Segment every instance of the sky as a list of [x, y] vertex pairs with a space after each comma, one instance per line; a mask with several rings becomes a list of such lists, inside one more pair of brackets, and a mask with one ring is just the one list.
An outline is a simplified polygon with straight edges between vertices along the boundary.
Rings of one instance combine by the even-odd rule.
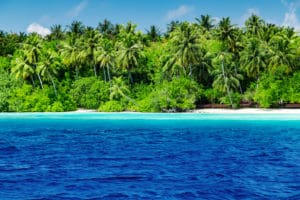
[[150, 25], [155, 25], [159, 27], [161, 31], [165, 30], [168, 23], [173, 20], [184, 20], [191, 21], [203, 14], [209, 14], [217, 21], [224, 17], [230, 17], [233, 23], [239, 26], [243, 25], [245, 20], [252, 14], [256, 14], [260, 16], [269, 23], [274, 23], [281, 26], [290, 26], [300, 31], [300, 0], [0, 0], [0, 30], [11, 32], [37, 32], [43, 35], [49, 34], [51, 25], [60, 24], [65, 26], [76, 20], [83, 22], [86, 25], [95, 27], [106, 18], [113, 23], [119, 23], [123, 24], [129, 21], [138, 24], [138, 29], [144, 31], [149, 29]]

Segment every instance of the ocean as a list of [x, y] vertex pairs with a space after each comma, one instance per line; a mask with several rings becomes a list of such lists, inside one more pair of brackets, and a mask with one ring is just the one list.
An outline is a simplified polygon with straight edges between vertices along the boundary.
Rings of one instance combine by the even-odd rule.
[[164, 114], [118, 113], [9, 113], [0, 115], [0, 199], [102, 199], [296, 199], [300, 199], [300, 115], [269, 114], [263, 115], [245, 114]]

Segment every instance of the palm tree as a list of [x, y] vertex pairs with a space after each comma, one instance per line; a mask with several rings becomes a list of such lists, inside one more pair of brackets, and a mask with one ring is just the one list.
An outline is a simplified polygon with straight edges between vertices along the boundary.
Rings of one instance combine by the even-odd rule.
[[167, 26], [166, 37], [169, 37], [172, 32], [179, 26], [180, 26], [181, 23], [178, 21], [171, 21]]
[[147, 35], [150, 40], [150, 41], [155, 42], [160, 40], [160, 37], [161, 35], [159, 30], [160, 29], [155, 26], [153, 24], [148, 31], [147, 29]]
[[43, 83], [40, 74], [36, 71], [37, 69], [37, 65], [39, 61], [42, 50], [42, 40], [40, 36], [36, 34], [33, 34], [29, 36], [23, 45], [23, 52], [24, 52], [28, 62], [33, 68], [34, 69], [40, 83], [41, 88], [43, 88]]
[[11, 67], [11, 72], [17, 79], [21, 78], [24, 80], [26, 80], [29, 76], [31, 80], [33, 86], [35, 86], [35, 85], [34, 81], [33, 76], [35, 72], [34, 68], [32, 67], [28, 61], [27, 57], [23, 51], [20, 51], [18, 57], [12, 61], [13, 65], [12, 69]]
[[109, 20], [105, 19], [104, 20], [103, 22], [99, 22], [97, 29], [99, 30], [99, 32], [105, 35], [109, 35], [113, 34], [114, 30], [114, 26]]
[[225, 47], [229, 47], [231, 42], [234, 41], [236, 34], [237, 28], [236, 30], [235, 26], [231, 24], [231, 21], [229, 17], [225, 17], [227, 18], [222, 18], [218, 25], [218, 29], [216, 30], [216, 34], [218, 38], [225, 46]]
[[98, 63], [103, 69], [104, 74], [104, 78], [106, 77], [105, 73], [105, 69], [106, 67], [109, 82], [111, 86], [111, 81], [110, 68], [114, 66], [115, 64], [116, 59], [113, 50], [111, 42], [107, 40], [106, 40], [102, 42], [102, 46], [101, 46], [99, 51], [97, 51], [96, 59], [96, 63]]
[[122, 78], [123, 77], [114, 77], [112, 81], [113, 83], [111, 90], [110, 97], [111, 100], [116, 99], [120, 99], [120, 97], [123, 97], [129, 100], [131, 100], [131, 98], [126, 95], [130, 92], [128, 86], [127, 86]]
[[136, 67], [138, 66], [140, 57], [142, 56], [142, 50], [143, 46], [139, 43], [137, 43], [130, 46], [128, 46], [122, 45], [119, 51], [119, 57], [118, 62], [121, 68], [123, 68], [127, 69], [128, 73], [128, 76], [131, 84], [133, 84], [132, 70]]
[[290, 39], [284, 35], [276, 35], [270, 40], [269, 51], [269, 62], [268, 67], [271, 72], [276, 72], [279, 66], [280, 67], [284, 67], [284, 72], [287, 73], [291, 72], [295, 67], [296, 57], [295, 58], [296, 52], [296, 48], [298, 48], [291, 44], [292, 40], [293, 39]]
[[40, 73], [42, 77], [44, 77], [49, 78], [51, 82], [56, 96], [57, 96], [57, 91], [53, 76], [57, 74], [57, 69], [60, 65], [61, 64], [59, 61], [57, 53], [48, 49], [49, 50], [44, 51], [41, 60], [38, 64], [37, 69], [38, 73]]
[[258, 16], [254, 14], [252, 14], [245, 22], [246, 29], [246, 33], [247, 33], [251, 36], [261, 38], [262, 36], [262, 28], [263, 28], [265, 24], [264, 20], [263, 20]]
[[249, 77], [253, 77], [256, 78], [258, 84], [260, 73], [264, 71], [266, 67], [266, 51], [260, 40], [255, 38], [250, 38], [247, 42], [245, 49], [241, 52], [241, 60], [240, 58], [241, 63], [245, 69]]
[[205, 31], [209, 32], [214, 26], [214, 20], [212, 19], [210, 15], [201, 15], [200, 18], [195, 18], [198, 23], [202, 29], [203, 28]]
[[84, 36], [82, 41], [83, 43], [83, 48], [81, 53], [84, 54], [86, 54], [86, 56], [92, 64], [92, 65], [94, 69], [94, 73], [95, 77], [97, 77], [97, 73], [95, 57], [96, 52], [98, 47], [99, 47], [99, 43], [101, 38], [101, 36], [97, 31], [92, 29], [93, 30], [86, 31], [85, 35]]
[[189, 69], [189, 76], [192, 77], [192, 67], [198, 63], [200, 48], [199, 34], [197, 31], [191, 24], [187, 23], [183, 23], [172, 32], [171, 37], [171, 55], [172, 55], [170, 64], [173, 65], [175, 64], [183, 66], [185, 69]]
[[195, 67], [195, 75], [200, 83], [204, 84], [204, 81], [207, 81], [209, 77], [209, 73], [212, 68], [212, 56], [210, 52], [206, 49], [202, 47], [200, 50], [198, 59], [199, 59], [197, 64]]
[[238, 89], [240, 85], [240, 81], [243, 77], [235, 71], [234, 63], [232, 63], [230, 54], [225, 52], [220, 52], [216, 58], [214, 63], [215, 67], [215, 68], [212, 73], [214, 76], [213, 87], [223, 92], [227, 92], [227, 95], [230, 101], [231, 106], [233, 106], [233, 102], [232, 100], [231, 93], [232, 89]]
[[73, 40], [74, 43], [76, 39], [77, 39], [84, 34], [85, 27], [84, 26], [82, 23], [83, 22], [78, 21], [74, 21], [70, 24], [72, 25], [66, 26], [70, 29], [69, 30], [67, 33], [69, 37]]
[[64, 32], [61, 25], [59, 24], [55, 24], [57, 25], [54, 25], [50, 28], [51, 32], [52, 33], [48, 36], [53, 40], [60, 40], [64, 38]]
[[65, 64], [71, 68], [75, 68], [76, 76], [76, 80], [78, 80], [79, 72], [79, 68], [83, 62], [85, 60], [86, 56], [85, 52], [81, 50], [82, 46], [79, 42], [78, 40], [74, 40], [71, 38], [70, 37], [67, 41], [62, 43], [62, 47], [60, 51], [63, 59], [64, 64]]

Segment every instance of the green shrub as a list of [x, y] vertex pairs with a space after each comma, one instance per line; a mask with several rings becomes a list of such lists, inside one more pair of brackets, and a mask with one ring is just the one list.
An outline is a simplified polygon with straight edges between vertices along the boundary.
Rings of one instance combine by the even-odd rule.
[[64, 111], [64, 107], [62, 103], [57, 101], [53, 103], [51, 107], [51, 110], [49, 111], [54, 112], [63, 112]]
[[78, 107], [90, 109], [94, 109], [98, 108], [100, 104], [104, 102], [109, 100], [109, 83], [107, 83], [103, 81], [93, 77], [88, 77], [90, 78], [82, 78], [74, 82], [71, 90], [70, 93], [75, 101]]
[[125, 110], [125, 106], [119, 101], [111, 100], [113, 101], [108, 101], [101, 105], [98, 109], [98, 111], [103, 112], [120, 112]]

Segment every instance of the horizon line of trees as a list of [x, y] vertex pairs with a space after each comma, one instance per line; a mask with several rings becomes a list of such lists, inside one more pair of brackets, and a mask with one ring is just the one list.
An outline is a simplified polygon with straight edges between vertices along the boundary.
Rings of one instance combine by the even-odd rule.
[[74, 21], [65, 29], [60, 25], [52, 25], [50, 34], [43, 38], [39, 34], [10, 33], [0, 32], [0, 111], [66, 111], [81, 108], [98, 109], [102, 111], [121, 111], [126, 110], [150, 112], [171, 111], [183, 111], [195, 108], [208, 103], [220, 103], [235, 108], [239, 107], [241, 102], [248, 102], [263, 107], [275, 107], [290, 103], [300, 103], [300, 74], [299, 69], [300, 47], [300, 38], [293, 28], [287, 27], [282, 27], [267, 23], [257, 15], [251, 15], [245, 22], [245, 27], [239, 27], [232, 23], [229, 17], [223, 18], [217, 23], [208, 15], [202, 15], [193, 22], [173, 21], [167, 25], [167, 30], [163, 35], [156, 26], [151, 26], [146, 33], [136, 30], [137, 25], [129, 22], [125, 25], [113, 24], [106, 19], [96, 27], [84, 26], [80, 21]]

